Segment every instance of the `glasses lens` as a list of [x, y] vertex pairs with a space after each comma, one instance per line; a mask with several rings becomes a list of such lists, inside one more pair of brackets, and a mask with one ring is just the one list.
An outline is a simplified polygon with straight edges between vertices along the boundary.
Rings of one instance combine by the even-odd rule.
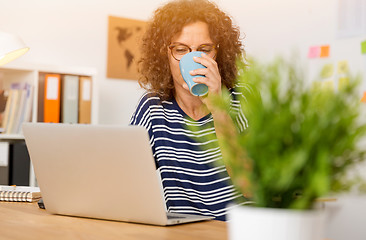
[[176, 59], [180, 59], [186, 54], [190, 52], [190, 51], [189, 47], [182, 45], [176, 45], [171, 48], [171, 50], [173, 55]]
[[215, 47], [212, 45], [202, 45], [196, 49], [198, 50], [196, 51], [201, 51], [205, 53], [210, 56], [216, 55], [215, 54]]

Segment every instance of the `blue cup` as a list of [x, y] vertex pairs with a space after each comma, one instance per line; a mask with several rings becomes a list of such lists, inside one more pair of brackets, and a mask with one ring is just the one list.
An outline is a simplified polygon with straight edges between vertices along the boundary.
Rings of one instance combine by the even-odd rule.
[[203, 75], [196, 75], [192, 76], [189, 72], [192, 70], [203, 68], [207, 68], [205, 66], [201, 64], [194, 61], [192, 57], [201, 57], [201, 56], [203, 52], [199, 51], [194, 51], [184, 55], [181, 59], [179, 63], [181, 74], [184, 80], [187, 84], [191, 93], [192, 94], [196, 96], [202, 96], [208, 93], [208, 86], [204, 84], [194, 82], [192, 78], [199, 77], [206, 77]]

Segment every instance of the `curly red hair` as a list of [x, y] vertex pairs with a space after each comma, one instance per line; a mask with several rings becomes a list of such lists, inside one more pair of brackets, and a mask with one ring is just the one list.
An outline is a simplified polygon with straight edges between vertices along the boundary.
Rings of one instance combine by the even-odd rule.
[[240, 37], [240, 32], [238, 27], [234, 25], [230, 17], [222, 11], [212, 2], [205, 0], [175, 0], [159, 8], [155, 11], [152, 19], [149, 23], [143, 38], [141, 49], [142, 56], [139, 62], [139, 71], [142, 77], [139, 80], [139, 84], [144, 88], [158, 94], [164, 100], [173, 98], [174, 94], [174, 86], [169, 64], [167, 47], [171, 44], [171, 40], [174, 35], [180, 32], [188, 24], [200, 21], [207, 23], [209, 28], [210, 37], [219, 47], [216, 59], [222, 80], [222, 84], [229, 88], [233, 87], [236, 79], [237, 73], [236, 61], [244, 52]]

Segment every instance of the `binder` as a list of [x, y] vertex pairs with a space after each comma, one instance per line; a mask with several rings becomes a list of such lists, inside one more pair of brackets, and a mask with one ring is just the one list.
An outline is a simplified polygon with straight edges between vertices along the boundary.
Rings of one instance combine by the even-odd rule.
[[59, 123], [60, 121], [60, 83], [61, 81], [60, 74], [45, 74], [44, 98], [44, 117], [43, 121], [46, 122]]
[[6, 185], [9, 184], [9, 143], [7, 142], [0, 142], [0, 184]]
[[30, 169], [30, 159], [28, 151], [25, 142], [15, 142], [10, 145], [9, 154], [9, 174], [10, 172], [9, 180], [9, 184], [12, 185], [18, 185], [27, 186], [29, 185]]
[[79, 95], [79, 77], [74, 75], [64, 75], [62, 81], [62, 94], [61, 110], [62, 108], [61, 114], [61, 118], [63, 123], [78, 123], [78, 107], [79, 99], [78, 101]]
[[85, 76], [80, 76], [79, 81], [79, 123], [87, 124], [91, 123], [91, 103], [92, 85], [92, 81], [91, 77]]
[[45, 73], [41, 73], [39, 74], [38, 85], [38, 103], [37, 118], [37, 122], [43, 122], [44, 120], [44, 92], [45, 84]]

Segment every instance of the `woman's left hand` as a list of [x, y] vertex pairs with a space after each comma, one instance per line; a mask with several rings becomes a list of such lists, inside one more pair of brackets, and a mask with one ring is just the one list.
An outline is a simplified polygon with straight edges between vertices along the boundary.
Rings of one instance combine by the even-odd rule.
[[208, 94], [221, 94], [221, 78], [218, 67], [217, 62], [206, 54], [202, 54], [201, 57], [195, 57], [193, 58], [195, 62], [199, 63], [205, 66], [207, 68], [203, 68], [190, 71], [191, 76], [199, 75], [203, 75], [206, 77], [194, 77], [193, 81], [197, 83], [201, 83], [207, 85], [208, 87]]

